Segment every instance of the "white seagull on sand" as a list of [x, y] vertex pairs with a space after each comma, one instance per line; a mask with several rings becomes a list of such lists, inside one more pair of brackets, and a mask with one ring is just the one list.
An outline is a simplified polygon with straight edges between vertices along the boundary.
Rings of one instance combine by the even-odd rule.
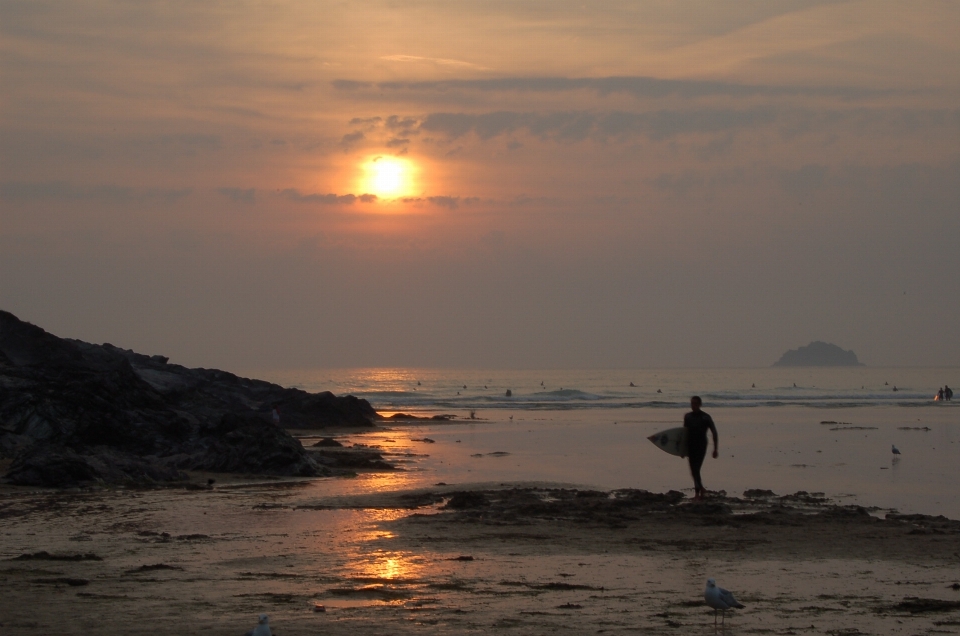
[[252, 630], [246, 633], [246, 636], [273, 636], [268, 622], [269, 618], [267, 614], [259, 614], [258, 621], [258, 625]]
[[901, 455], [901, 453], [899, 449], [894, 445], [892, 445], [892, 454], [895, 455]]
[[706, 604], [715, 609], [715, 625], [716, 623], [716, 610], [721, 610], [723, 613], [723, 619], [725, 619], [725, 610], [735, 608], [741, 609], [745, 607], [735, 599], [732, 593], [724, 589], [717, 586], [714, 579], [710, 577], [707, 581], [704, 597]]

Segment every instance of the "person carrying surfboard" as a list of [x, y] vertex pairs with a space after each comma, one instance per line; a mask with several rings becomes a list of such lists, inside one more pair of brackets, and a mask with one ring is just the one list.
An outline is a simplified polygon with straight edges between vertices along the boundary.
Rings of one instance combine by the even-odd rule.
[[702, 483], [700, 472], [708, 447], [707, 432], [708, 428], [712, 433], [714, 446], [713, 458], [718, 458], [718, 436], [716, 428], [711, 416], [701, 410], [702, 402], [700, 396], [692, 396], [691, 401], [691, 411], [684, 416], [684, 427], [687, 431], [688, 459], [695, 486], [695, 499], [700, 500], [704, 499], [705, 490]]

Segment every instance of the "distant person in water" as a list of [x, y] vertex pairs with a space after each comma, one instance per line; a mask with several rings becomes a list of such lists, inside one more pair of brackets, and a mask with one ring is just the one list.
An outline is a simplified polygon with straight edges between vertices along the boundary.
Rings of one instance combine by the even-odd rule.
[[946, 401], [952, 401], [953, 392], [950, 388], [949, 386], [945, 385], [944, 389], [945, 393], [945, 397]]
[[691, 411], [684, 416], [684, 426], [687, 430], [688, 458], [695, 486], [695, 499], [700, 500], [704, 499], [705, 489], [702, 483], [700, 472], [708, 447], [707, 433], [708, 429], [712, 432], [714, 447], [712, 458], [718, 458], [718, 436], [716, 428], [711, 416], [701, 410], [702, 401], [699, 396], [692, 396], [691, 401]]
[[945, 397], [945, 392], [943, 388], [939, 388], [936, 398], [939, 401], [944, 401]]

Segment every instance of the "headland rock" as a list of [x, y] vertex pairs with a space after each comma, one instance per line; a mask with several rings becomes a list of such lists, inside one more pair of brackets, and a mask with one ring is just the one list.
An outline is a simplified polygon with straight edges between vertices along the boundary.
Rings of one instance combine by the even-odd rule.
[[[5, 479], [14, 484], [67, 487], [91, 483], [149, 483], [182, 479], [184, 470], [301, 476], [330, 475], [331, 469], [316, 461], [286, 429], [313, 429], [339, 426], [370, 427], [379, 416], [367, 401], [350, 396], [338, 397], [329, 392], [310, 393], [213, 369], [191, 369], [171, 363], [164, 356], [147, 356], [106, 344], [100, 345], [60, 338], [0, 310], [0, 458], [12, 459]], [[275, 407], [281, 415], [280, 427], [270, 418]]]

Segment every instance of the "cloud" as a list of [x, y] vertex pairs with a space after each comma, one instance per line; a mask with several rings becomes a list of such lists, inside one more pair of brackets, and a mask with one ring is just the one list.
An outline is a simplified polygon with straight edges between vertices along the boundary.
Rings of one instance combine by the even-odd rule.
[[440, 207], [444, 207], [453, 210], [458, 208], [460, 204], [469, 205], [480, 201], [480, 197], [438, 196], [431, 196], [427, 197], [410, 197], [402, 198], [401, 202], [407, 204], [415, 204], [428, 203]]
[[343, 135], [340, 142], [342, 146], [346, 147], [362, 141], [366, 138], [364, 133], [361, 131], [354, 131], [354, 132]]
[[451, 66], [481, 70], [485, 70], [487, 68], [476, 64], [460, 60], [452, 59], [426, 57], [407, 55], [389, 55], [379, 58], [383, 60], [408, 63], [413, 62], [426, 62], [446, 66]]
[[383, 120], [380, 116], [366, 118], [358, 117], [353, 118], [348, 122], [352, 126], [361, 126], [374, 127], [380, 124]]
[[232, 187], [223, 187], [216, 190], [222, 195], [237, 203], [242, 203], [249, 204], [255, 202], [255, 188], [244, 189]]
[[372, 203], [377, 201], [377, 196], [373, 194], [363, 194], [359, 195], [351, 194], [338, 195], [333, 193], [325, 194], [311, 193], [313, 194], [303, 194], [295, 189], [285, 189], [281, 191], [280, 195], [288, 200], [300, 203], [315, 203], [325, 205], [351, 205], [358, 201], [365, 203]]
[[8, 182], [0, 183], [0, 200], [19, 202], [48, 199], [74, 201], [86, 200], [107, 203], [134, 203], [156, 201], [169, 204], [189, 196], [192, 191], [190, 188], [173, 189], [167, 188], [137, 188], [114, 185], [79, 186], [60, 181], [48, 181], [46, 182]]
[[661, 98], [666, 97], [695, 98], [717, 96], [744, 98], [759, 96], [822, 96], [846, 99], [859, 99], [889, 94], [896, 91], [855, 87], [754, 85], [715, 81], [682, 79], [664, 79], [646, 76], [617, 76], [590, 78], [572, 78], [552, 76], [531, 76], [465, 80], [458, 79], [430, 81], [388, 81], [376, 83], [345, 80], [336, 80], [331, 83], [337, 90], [359, 90], [376, 88], [380, 90], [426, 92], [475, 91], [484, 92], [519, 92], [552, 93], [586, 90], [605, 96], [613, 94], [624, 94], [637, 98]]
[[776, 111], [768, 106], [742, 110], [716, 109], [684, 111], [661, 111], [645, 113], [576, 111], [541, 113], [503, 111], [479, 114], [459, 113], [433, 113], [424, 118], [420, 128], [431, 133], [438, 133], [454, 139], [472, 132], [484, 140], [507, 134], [523, 131], [543, 139], [577, 141], [592, 137], [602, 140], [639, 134], [655, 140], [664, 139], [687, 133], [715, 133], [770, 123], [776, 119]]
[[375, 85], [371, 82], [347, 80], [335, 80], [331, 82], [333, 87], [339, 90], [344, 90], [349, 91], [360, 90], [374, 87]]
[[385, 143], [386, 147], [390, 148], [401, 147], [406, 145], [410, 143], [410, 139], [406, 138], [392, 138]]
[[404, 134], [409, 134], [408, 131], [415, 131], [420, 122], [416, 118], [410, 117], [400, 117], [395, 115], [391, 115], [385, 120], [385, 124], [388, 129], [403, 131]]
[[820, 164], [807, 164], [795, 170], [779, 170], [774, 173], [779, 180], [781, 188], [785, 193], [801, 200], [816, 193], [832, 189], [868, 193], [887, 204], [893, 201], [905, 200], [912, 196], [921, 196], [927, 204], [936, 199], [951, 201], [954, 206], [960, 203], [960, 155], [943, 164], [935, 164], [914, 162], [883, 165], [848, 164], [833, 168]]
[[422, 118], [418, 130], [442, 135], [454, 139], [473, 133], [483, 140], [519, 132], [525, 132], [538, 138], [559, 141], [577, 141], [590, 138], [602, 141], [640, 135], [652, 140], [670, 139], [684, 134], [728, 134], [724, 139], [702, 149], [702, 155], [707, 158], [728, 152], [733, 140], [730, 133], [777, 123], [779, 135], [786, 137], [828, 131], [839, 133], [888, 137], [892, 134], [915, 136], [921, 133], [954, 134], [960, 130], [960, 110], [944, 109], [859, 108], [821, 111], [807, 109], [758, 106], [744, 109], [708, 108], [638, 112], [620, 111], [572, 111], [538, 112], [499, 111], [483, 113], [446, 112], [431, 113]]

